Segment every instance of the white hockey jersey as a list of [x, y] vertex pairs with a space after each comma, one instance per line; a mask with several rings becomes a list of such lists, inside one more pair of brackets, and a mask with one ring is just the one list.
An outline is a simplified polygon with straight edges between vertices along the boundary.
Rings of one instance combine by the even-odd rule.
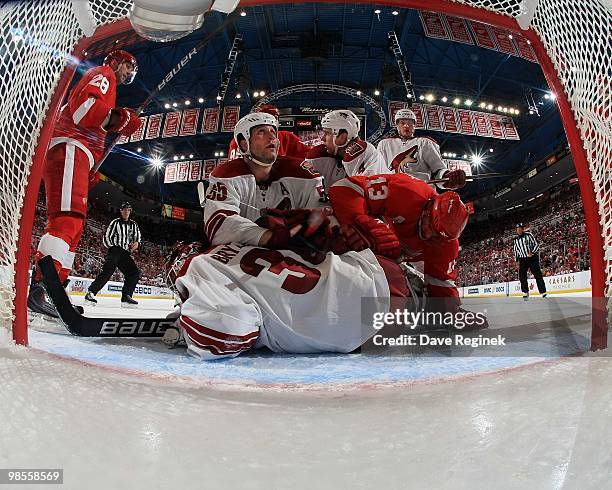
[[[285, 353], [350, 352], [362, 345], [377, 332], [373, 325], [373, 311], [389, 312], [392, 297], [404, 302], [409, 294], [404, 273], [398, 265], [384, 258], [377, 258], [369, 249], [340, 255], [329, 254], [320, 256], [319, 263], [309, 262], [296, 253], [235, 244], [213, 247], [207, 253], [194, 256], [185, 262], [175, 284], [179, 294], [184, 300], [178, 322], [184, 335], [190, 354], [205, 360], [233, 357], [249, 349], [266, 347], [274, 352]], [[376, 298], [367, 306], [362, 308], [363, 298]]]
[[294, 209], [299, 208], [311, 208], [323, 206], [326, 200], [321, 176], [312, 169], [311, 165], [303, 161], [287, 157], [278, 157], [272, 168], [270, 177], [265, 184], [258, 184], [255, 178], [242, 158], [230, 161], [214, 169], [210, 177], [204, 208], [204, 223], [205, 233], [213, 245], [235, 242], [244, 244], [257, 245], [261, 237], [266, 230], [255, 223], [264, 208]]
[[347, 146], [344, 156], [341, 158], [329, 154], [324, 144], [313, 147], [306, 155], [306, 160], [312, 164], [315, 170], [322, 175], [326, 191], [336, 182], [346, 177], [358, 175], [372, 175], [390, 173], [381, 155], [371, 143], [360, 139], [356, 139]]
[[[433, 139], [426, 137], [416, 137], [407, 139], [403, 139], [399, 137], [391, 137], [380, 141], [377, 148], [386, 163], [388, 170], [394, 173], [405, 173], [425, 181], [442, 178], [448, 171], [446, 164], [443, 161], [440, 154], [439, 146]], [[439, 188], [444, 188], [440, 184]]]

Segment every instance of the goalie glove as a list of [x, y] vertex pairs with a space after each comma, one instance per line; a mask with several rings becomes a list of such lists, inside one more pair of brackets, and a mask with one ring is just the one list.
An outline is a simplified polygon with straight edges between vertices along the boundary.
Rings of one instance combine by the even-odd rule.
[[449, 180], [442, 186], [446, 189], [450, 189], [453, 190], [461, 188], [466, 185], [466, 175], [464, 170], [459, 169], [450, 171], [443, 177]]
[[116, 132], [125, 136], [130, 136], [140, 128], [141, 122], [136, 112], [129, 108], [116, 108], [112, 110], [111, 123], [109, 124], [108, 131], [112, 132]]
[[342, 231], [346, 244], [350, 250], [360, 251], [369, 248], [375, 253], [389, 258], [396, 259], [401, 256], [401, 245], [397, 236], [389, 227], [386, 223], [367, 215], [361, 215], [356, 217], [354, 223], [343, 227]]

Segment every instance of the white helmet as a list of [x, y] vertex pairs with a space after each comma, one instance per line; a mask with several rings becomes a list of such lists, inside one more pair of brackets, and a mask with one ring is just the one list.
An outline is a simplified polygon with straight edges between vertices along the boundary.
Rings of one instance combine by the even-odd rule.
[[347, 131], [348, 136], [347, 140], [349, 141], [357, 137], [360, 129], [360, 120], [351, 110], [335, 110], [325, 114], [321, 121], [321, 127], [324, 129], [332, 129], [334, 136], [338, 136], [341, 130]]
[[397, 126], [400, 119], [407, 119], [416, 122], [416, 117], [415, 113], [411, 110], [407, 108], [402, 108], [404, 109], [400, 109], [395, 113], [394, 120], [396, 126]]
[[[249, 142], [250, 140], [251, 131], [254, 127], [264, 125], [269, 125], [274, 127], [277, 132], [278, 130], [278, 120], [271, 114], [260, 112], [251, 113], [241, 118], [237, 123], [234, 130], [234, 139], [241, 154], [248, 157], [259, 165], [268, 166], [274, 163], [266, 164], [257, 160], [251, 155]], [[246, 151], [243, 151], [240, 146], [240, 141], [243, 137], [246, 141], [247, 145]]]

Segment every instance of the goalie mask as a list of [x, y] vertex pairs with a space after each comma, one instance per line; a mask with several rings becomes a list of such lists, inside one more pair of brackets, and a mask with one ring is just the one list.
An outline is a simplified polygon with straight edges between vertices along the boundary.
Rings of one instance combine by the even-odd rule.
[[132, 70], [128, 73], [127, 77], [123, 83], [124, 85], [128, 85], [132, 83], [136, 76], [138, 69], [138, 64], [135, 57], [127, 51], [121, 50], [116, 50], [109, 53], [105, 58], [103, 62], [104, 65], [110, 65], [113, 61], [116, 62], [116, 68], [114, 68], [115, 72], [122, 63], [130, 63], [132, 66]]
[[457, 193], [451, 191], [437, 196], [428, 202], [421, 216], [419, 231], [420, 237], [425, 240], [438, 237], [446, 240], [450, 240], [459, 238], [467, 223], [469, 216], [469, 212]]
[[181, 271], [187, 260], [200, 254], [204, 251], [204, 245], [200, 242], [185, 243], [180, 241], [174, 245], [164, 262], [164, 277], [167, 287], [176, 292], [175, 283]]
[[[274, 127], [276, 134], [278, 131], [278, 121], [273, 115], [263, 112], [255, 112], [247, 115], [240, 119], [236, 125], [234, 131], [234, 139], [241, 154], [247, 157], [255, 163], [262, 166], [270, 166], [275, 162], [265, 163], [260, 161], [253, 157], [251, 153], [250, 144], [251, 132], [255, 127], [263, 125], [269, 125]], [[246, 151], [242, 150], [240, 143], [243, 138], [246, 142]]]
[[[346, 147], [350, 141], [358, 137], [360, 126], [360, 120], [351, 110], [336, 110], [328, 113], [322, 118], [320, 126], [321, 130], [328, 130], [332, 132], [333, 138], [334, 155], [338, 154], [338, 149]], [[337, 138], [343, 130], [347, 133], [347, 141], [342, 145], [337, 145], [336, 142]]]

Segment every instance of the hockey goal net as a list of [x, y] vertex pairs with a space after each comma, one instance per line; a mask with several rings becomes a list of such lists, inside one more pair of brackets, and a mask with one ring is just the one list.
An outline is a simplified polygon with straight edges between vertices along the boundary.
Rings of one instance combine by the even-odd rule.
[[[0, 98], [2, 105], [0, 116], [0, 279], [0, 323], [13, 331], [13, 338], [20, 343], [27, 343], [27, 323], [26, 296], [33, 218], [45, 153], [59, 108], [83, 50], [96, 38], [109, 37], [130, 27], [125, 20], [132, 2], [128, 0], [90, 0], [87, 18], [83, 18], [83, 0], [26, 0], [18, 2], [5, 2], [0, 9], [1, 46], [0, 67]], [[612, 91], [612, 14], [609, 0], [387, 0], [373, 3], [448, 13], [520, 32], [517, 20], [523, 12], [523, 4], [537, 4], [530, 30], [521, 32], [530, 41], [551, 88], [555, 92], [579, 178], [590, 245], [593, 294], [594, 298], [610, 298], [612, 290], [612, 143], [611, 103]], [[603, 309], [594, 318], [592, 348], [600, 348], [606, 345], [608, 322]], [[286, 2], [275, 0], [245, 0], [240, 6], [267, 5]], [[84, 38], [84, 26], [90, 23], [97, 28], [93, 38]]]

